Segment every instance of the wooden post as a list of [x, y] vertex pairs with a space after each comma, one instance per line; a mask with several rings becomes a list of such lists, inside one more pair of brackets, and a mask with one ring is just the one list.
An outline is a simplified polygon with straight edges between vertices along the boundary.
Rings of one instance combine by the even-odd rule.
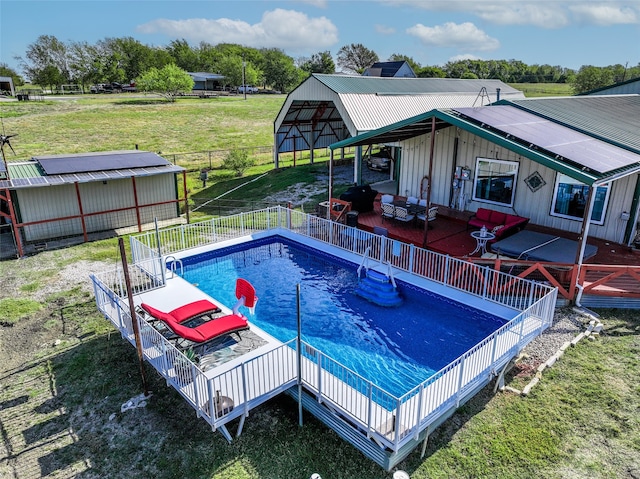
[[84, 242], [88, 242], [88, 237], [86, 227], [81, 198], [79, 187], [79, 182], [74, 182], [76, 192], [78, 205], [82, 228]]
[[430, 206], [431, 188], [432, 184], [433, 168], [434, 149], [435, 145], [436, 127], [436, 119], [434, 115], [432, 118], [431, 128], [430, 149], [429, 155], [428, 182], [426, 200], [426, 215], [424, 229], [423, 242], [422, 247], [425, 248], [427, 247], [428, 228], [428, 213]]
[[123, 269], [126, 288], [128, 299], [130, 314], [138, 357], [142, 380], [143, 390], [145, 396], [149, 396], [148, 388], [144, 366], [143, 354], [138, 323], [135, 312], [135, 306], [133, 300], [133, 296], [127, 262], [123, 237], [119, 237], [118, 241]]

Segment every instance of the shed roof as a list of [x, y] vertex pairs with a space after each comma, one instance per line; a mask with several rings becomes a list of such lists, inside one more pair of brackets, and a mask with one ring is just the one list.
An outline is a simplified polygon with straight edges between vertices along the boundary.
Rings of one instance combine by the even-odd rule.
[[400, 95], [441, 94], [458, 94], [462, 93], [478, 95], [483, 87], [489, 92], [494, 93], [498, 87], [502, 95], [515, 95], [524, 99], [523, 93], [499, 80], [491, 79], [484, 80], [474, 79], [428, 78], [392, 78], [348, 75], [314, 74], [311, 76], [316, 79], [338, 94]]
[[[8, 162], [9, 179], [0, 181], [0, 188], [18, 189], [31, 187], [102, 181], [143, 176], [149, 176], [170, 173], [178, 173], [184, 171], [184, 168], [172, 164], [165, 159], [153, 153], [134, 150], [120, 151], [38, 157], [26, 162]], [[68, 159], [73, 162], [81, 158], [87, 159], [91, 157], [106, 161], [110, 158], [114, 160], [119, 167], [115, 168], [106, 164], [104, 169], [97, 169], [90, 165], [86, 167], [78, 166], [74, 171], [53, 169], [48, 173], [40, 161], [44, 158], [55, 161]], [[146, 163], [139, 164], [130, 162], [136, 155], [147, 158]], [[148, 162], [149, 154], [157, 157], [152, 163]], [[127, 163], [117, 162], [124, 157], [128, 158]]]

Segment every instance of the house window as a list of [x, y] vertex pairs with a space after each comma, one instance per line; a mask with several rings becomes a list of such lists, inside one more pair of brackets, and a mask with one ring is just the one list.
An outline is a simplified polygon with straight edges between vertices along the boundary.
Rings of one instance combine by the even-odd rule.
[[478, 157], [476, 160], [475, 179], [473, 194], [473, 200], [497, 204], [507, 206], [513, 206], [515, 189], [519, 164], [516, 162]]
[[[557, 175], [553, 201], [550, 215], [575, 220], [582, 220], [584, 216], [586, 205], [586, 200], [589, 188], [588, 186], [564, 174], [558, 173]], [[595, 199], [591, 217], [591, 223], [602, 225], [604, 222], [605, 214], [608, 201], [610, 188], [608, 184], [595, 188]]]

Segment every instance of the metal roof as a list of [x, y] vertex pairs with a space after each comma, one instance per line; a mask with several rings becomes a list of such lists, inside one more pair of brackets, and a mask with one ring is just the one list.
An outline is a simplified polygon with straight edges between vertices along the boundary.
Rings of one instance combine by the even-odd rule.
[[510, 95], [514, 94], [523, 99], [524, 95], [519, 91], [499, 80], [491, 79], [484, 80], [474, 79], [428, 78], [391, 78], [364, 76], [347, 75], [313, 74], [312, 77], [316, 79], [338, 94], [409, 95], [432, 94], [436, 93], [445, 94], [468, 93], [477, 95], [483, 87], [490, 93], [495, 93], [496, 89], [500, 88], [501, 95]]
[[192, 78], [195, 81], [218, 80], [222, 80], [225, 78], [224, 75], [214, 73], [200, 72], [188, 72], [188, 73]]
[[288, 95], [274, 123], [277, 153], [309, 148], [312, 140], [315, 146], [324, 146], [364, 132], [374, 130], [437, 108], [481, 106], [498, 100], [496, 88], [500, 88], [500, 96], [517, 99], [524, 98], [524, 94], [498, 80], [471, 80], [428, 78], [387, 78], [341, 75], [313, 74]]
[[600, 96], [580, 96], [557, 98], [540, 98], [504, 101], [499, 104], [509, 104], [578, 131], [636, 153], [640, 153], [640, 95], [602, 95]]
[[97, 171], [80, 171], [72, 173], [58, 174], [47, 174], [38, 161], [34, 160], [23, 162], [12, 162], [8, 163], [9, 180], [0, 180], [0, 188], [18, 189], [31, 187], [92, 182], [144, 176], [150, 176], [169, 173], [178, 173], [183, 172], [184, 168], [170, 163], [163, 159], [165, 163], [164, 165], [133, 168], [110, 169]]

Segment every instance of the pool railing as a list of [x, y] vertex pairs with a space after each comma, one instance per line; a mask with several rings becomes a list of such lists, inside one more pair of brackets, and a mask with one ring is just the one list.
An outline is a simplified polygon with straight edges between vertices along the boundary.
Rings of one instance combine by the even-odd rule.
[[[329, 425], [341, 416], [351, 429], [341, 426], [336, 432], [388, 470], [400, 461], [436, 427], [500, 373], [517, 353], [552, 323], [558, 289], [543, 284], [517, 277], [310, 215], [280, 207], [266, 209], [138, 235], [130, 238], [134, 269], [139, 265], [141, 277], [148, 276], [147, 282], [141, 281], [136, 292], [162, 285], [166, 281], [162, 256], [262, 232], [290, 231], [362, 256], [366, 252], [376, 261], [515, 310], [518, 314], [499, 329], [406, 394], [398, 397], [377, 386], [305, 342], [301, 376], [305, 390], [316, 399], [313, 403], [324, 407], [313, 411], [331, 411], [323, 420]], [[291, 341], [257, 358], [252, 359], [211, 378], [193, 363], [187, 368], [181, 367], [188, 359], [137, 313], [145, 357], [215, 429], [219, 428], [227, 439], [231, 439], [224, 426], [230, 420], [241, 417], [241, 426], [250, 409], [296, 384], [297, 376], [295, 341]], [[97, 306], [130, 342], [134, 341], [127, 301], [122, 293], [120, 274], [109, 272], [92, 276]], [[236, 400], [236, 409], [221, 415], [214, 410], [215, 395], [221, 393]]]

